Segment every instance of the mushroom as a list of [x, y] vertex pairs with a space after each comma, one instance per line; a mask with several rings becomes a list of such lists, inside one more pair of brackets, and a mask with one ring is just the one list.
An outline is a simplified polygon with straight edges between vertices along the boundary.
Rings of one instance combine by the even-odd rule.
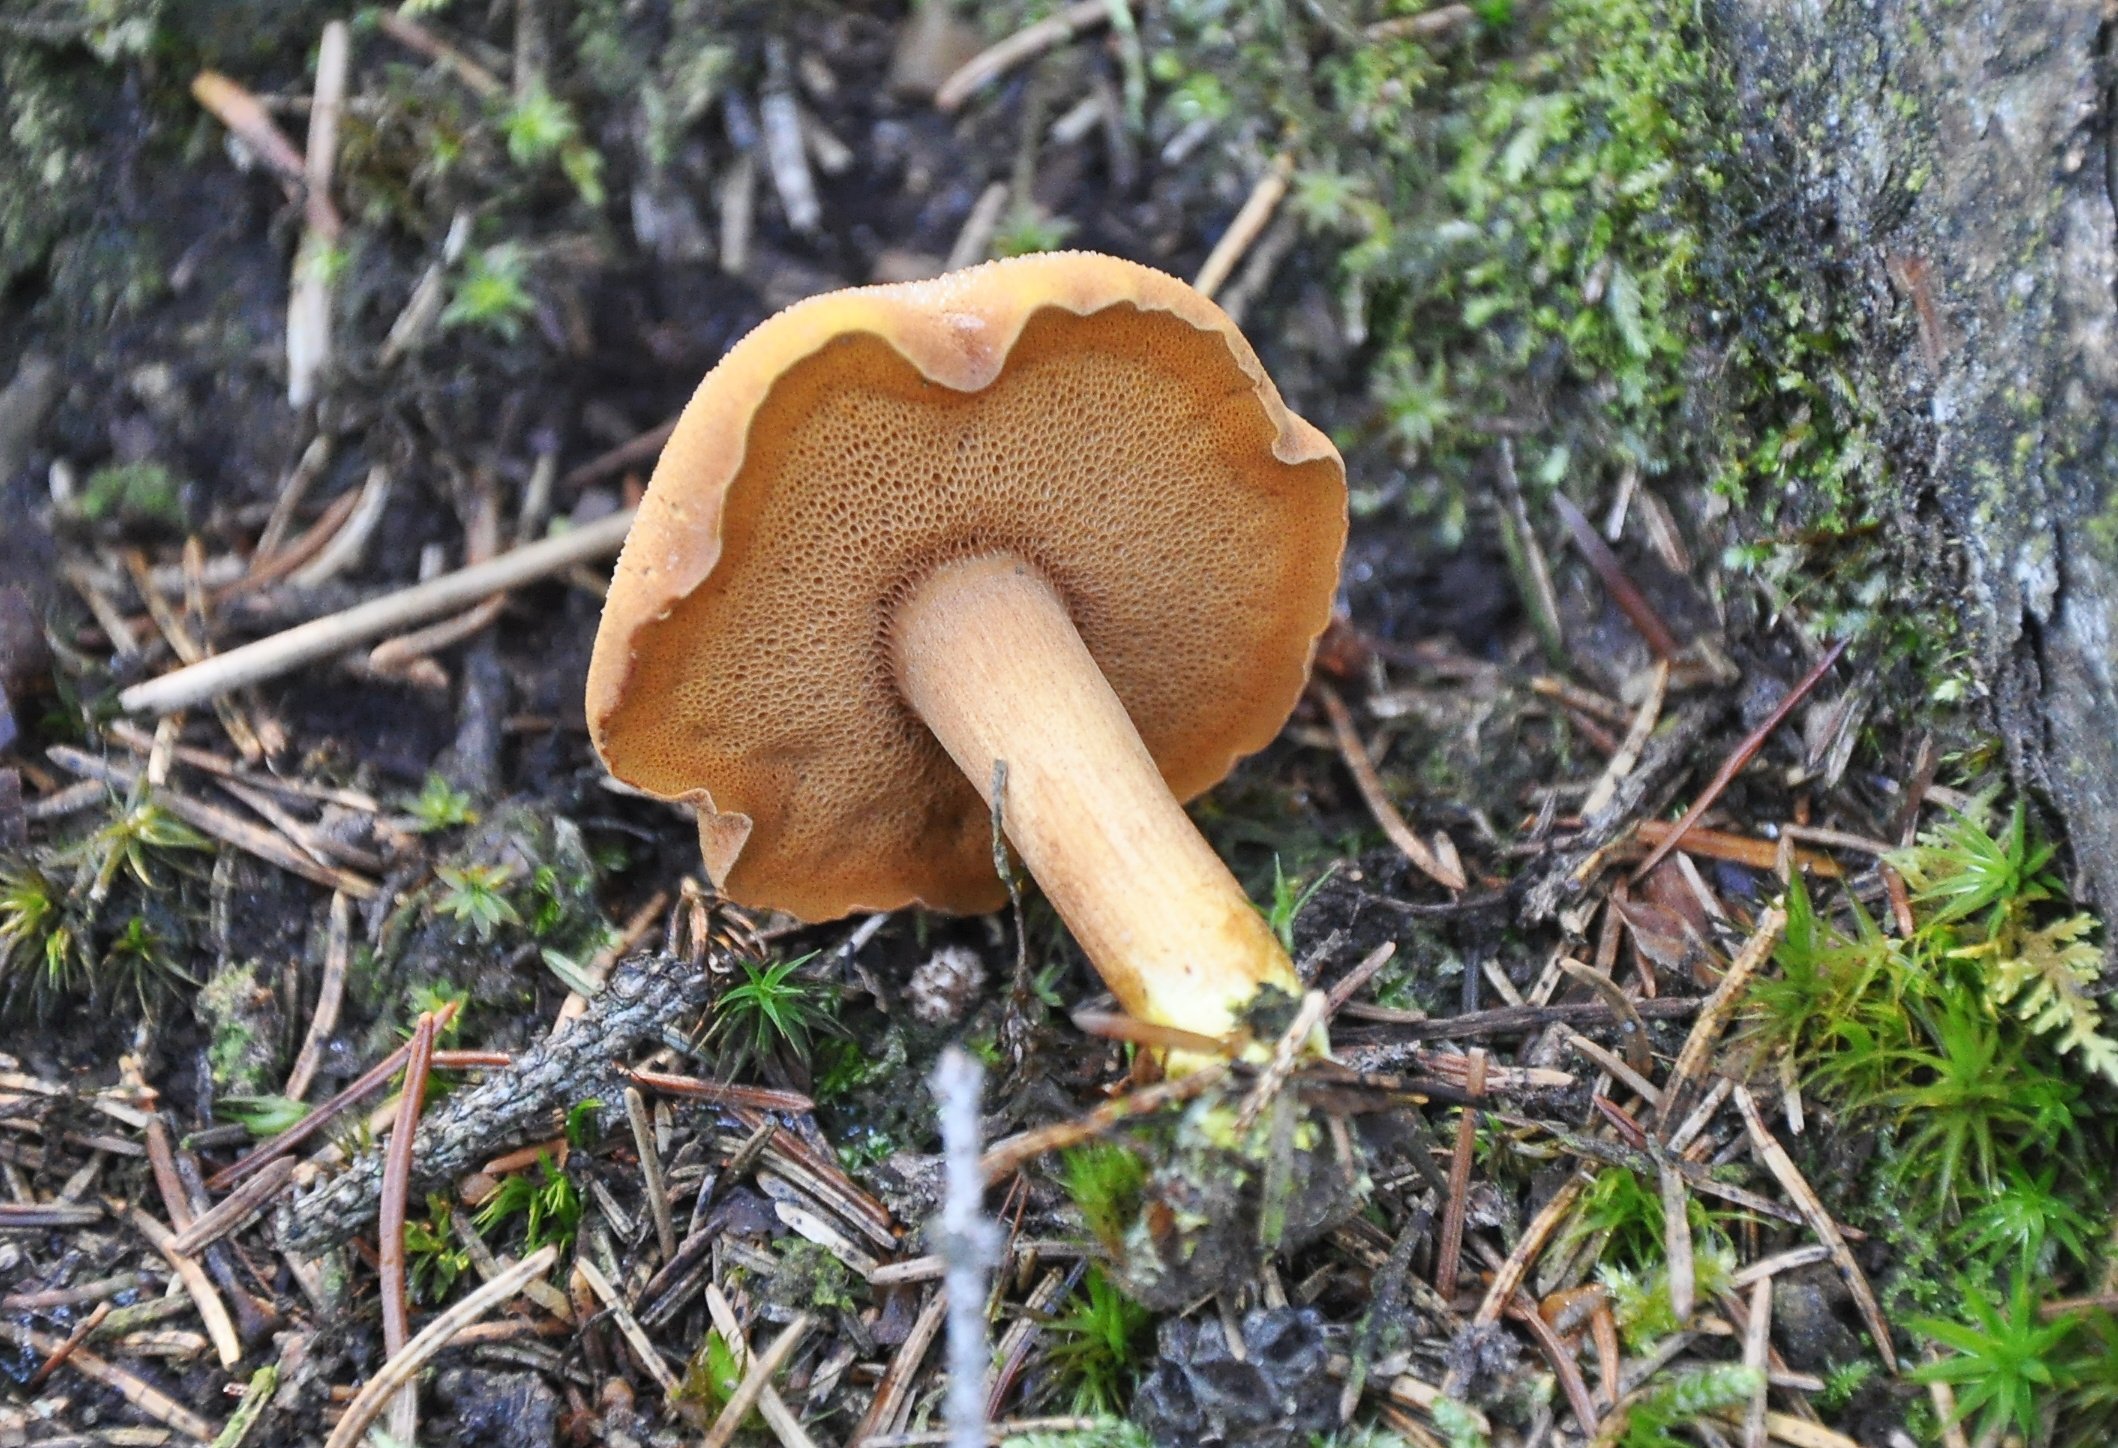
[[614, 775], [650, 794], [695, 804], [706, 870], [728, 899], [812, 921], [915, 904], [962, 913], [994, 910], [1007, 898], [994, 868], [990, 792], [1001, 777], [1003, 831], [1125, 1011], [1138, 1019], [1212, 1037], [1229, 1032], [1261, 985], [1300, 990], [1285, 950], [1181, 807], [1274, 737], [1297, 699], [1330, 608], [1347, 524], [1343, 465], [1329, 440], [1286, 407], [1234, 323], [1208, 299], [1170, 276], [1112, 257], [1064, 252], [997, 261], [932, 280], [818, 295], [771, 317], [730, 350], [694, 394], [662, 454], [612, 580], [588, 676], [587, 715], [595, 746]]

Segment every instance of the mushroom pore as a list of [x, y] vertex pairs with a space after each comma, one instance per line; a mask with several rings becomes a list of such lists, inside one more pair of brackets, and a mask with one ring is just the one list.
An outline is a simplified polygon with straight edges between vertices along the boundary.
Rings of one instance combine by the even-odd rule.
[[1315, 639], [1328, 620], [1346, 522], [1343, 468], [1327, 439], [1286, 409], [1234, 324], [1189, 286], [1106, 256], [1050, 254], [977, 267], [930, 282], [833, 292], [779, 313], [734, 347], [702, 384], [664, 451], [614, 578], [589, 673], [588, 723], [611, 772], [651, 793], [695, 803], [708, 872], [732, 900], [813, 919], [919, 903], [950, 910], [991, 910], [1006, 898], [992, 867], [989, 794], [998, 762], [1007, 766], [999, 811], [1009, 840], [1129, 1015], [1206, 1036], [1227, 1032], [1261, 984], [1298, 988], [1285, 951], [1180, 806], [1276, 734], [1302, 688]]

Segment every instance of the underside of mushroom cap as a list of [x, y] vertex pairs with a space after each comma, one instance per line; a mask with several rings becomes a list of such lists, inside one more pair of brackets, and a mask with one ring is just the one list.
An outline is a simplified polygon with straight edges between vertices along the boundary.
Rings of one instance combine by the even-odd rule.
[[1195, 796], [1274, 736], [1301, 691], [1315, 639], [1327, 623], [1346, 528], [1344, 469], [1327, 438], [1287, 410], [1236, 327], [1205, 297], [1166, 275], [1113, 258], [1060, 252], [989, 264], [930, 281], [817, 296], [769, 319], [728, 353], [694, 395], [663, 454], [614, 576], [589, 673], [587, 715], [596, 746], [615, 775], [651, 793], [696, 804], [708, 870], [731, 899], [812, 919], [915, 903], [964, 912], [1000, 904], [986, 806], [896, 690], [888, 638], [896, 604], [935, 565], [979, 554], [1012, 553], [1045, 573], [1177, 797]]

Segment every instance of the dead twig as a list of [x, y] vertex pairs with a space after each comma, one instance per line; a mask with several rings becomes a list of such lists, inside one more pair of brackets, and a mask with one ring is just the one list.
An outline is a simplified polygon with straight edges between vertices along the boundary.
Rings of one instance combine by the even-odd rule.
[[1328, 717], [1336, 744], [1363, 800], [1387, 836], [1413, 866], [1445, 888], [1460, 892], [1467, 884], [1459, 863], [1445, 859], [1418, 837], [1390, 799], [1356, 730], [1349, 710], [1332, 686], [1319, 682], [1313, 688]]
[[557, 1258], [557, 1247], [548, 1244], [492, 1280], [473, 1290], [436, 1317], [400, 1351], [391, 1355], [357, 1392], [326, 1442], [326, 1448], [357, 1448], [386, 1403], [399, 1388], [409, 1385], [426, 1363], [439, 1353], [457, 1334], [549, 1270]]
[[1832, 644], [1808, 673], [1794, 686], [1767, 717], [1738, 746], [1672, 830], [1635, 869], [1630, 878], [1637, 884], [1678, 844], [1805, 697], [1812, 692], [1846, 648], [1849, 640], [1841, 639]]
[[1286, 195], [1294, 172], [1294, 158], [1291, 152], [1280, 152], [1254, 186], [1223, 235], [1216, 243], [1193, 281], [1194, 288], [1209, 298], [1215, 296], [1268, 223]]
[[953, 112], [980, 89], [1016, 67], [1086, 31], [1111, 21], [1111, 0], [1078, 0], [1064, 10], [1030, 25], [978, 53], [941, 83], [934, 96], [935, 107], [945, 113]]
[[324, 957], [324, 971], [315, 1007], [302, 1045], [281, 1093], [291, 1100], [299, 1101], [306, 1093], [321, 1063], [324, 1048], [337, 1024], [351, 957], [351, 898], [343, 891], [334, 891], [330, 905]]
[[263, 681], [384, 636], [418, 622], [449, 613], [492, 594], [516, 588], [584, 562], [609, 556], [622, 544], [633, 515], [624, 511], [442, 576], [295, 627], [128, 688], [119, 695], [119, 707], [127, 712], [159, 714], [189, 707], [234, 689]]
[[1795, 1163], [1771, 1133], [1748, 1088], [1738, 1085], [1731, 1093], [1742, 1114], [1754, 1153], [1791, 1197], [1811, 1231], [1830, 1249], [1833, 1262], [1846, 1282], [1886, 1368], [1894, 1375], [1900, 1370], [1887, 1321], [1868, 1282], [1836, 1222], [1801, 1175]]
[[806, 1312], [796, 1316], [751, 1363], [703, 1441], [702, 1448], [725, 1448], [758, 1399], [771, 1378], [793, 1353], [814, 1325], [815, 1319]]
[[1104, 1134], [1121, 1122], [1143, 1116], [1172, 1104], [1193, 1099], [1218, 1085], [1229, 1074], [1227, 1062], [1213, 1062], [1188, 1074], [1139, 1089], [1098, 1106], [1081, 1117], [1024, 1132], [992, 1145], [981, 1159], [981, 1169], [988, 1184], [997, 1183], [1032, 1158], [1052, 1150], [1058, 1150]]
[[1578, 507], [1564, 493], [1554, 493], [1553, 501], [1574, 545], [1595, 572], [1614, 601], [1641, 636], [1658, 661], [1668, 663], [1683, 650], [1650, 603], [1626, 573], [1619, 560]]
[[1772, 906], [1761, 916], [1752, 934], [1701, 1009], [1668, 1075], [1657, 1117], [1657, 1126], [1666, 1132], [1694, 1082], [1703, 1073], [1710, 1050], [1747, 991], [1752, 979], [1770, 958], [1788, 921], [1783, 907]]

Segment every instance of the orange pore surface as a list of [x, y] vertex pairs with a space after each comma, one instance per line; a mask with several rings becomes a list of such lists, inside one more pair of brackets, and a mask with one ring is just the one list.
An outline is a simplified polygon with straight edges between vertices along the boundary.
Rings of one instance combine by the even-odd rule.
[[[1327, 620], [1346, 526], [1343, 470], [1327, 442], [1286, 413], [1231, 330], [1207, 330], [1170, 312], [1120, 303], [1083, 315], [1050, 305], [1029, 313], [992, 380], [969, 392], [934, 382], [880, 334], [861, 330], [825, 341], [774, 379], [749, 424], [740, 464], [718, 503], [690, 510], [697, 527], [719, 526], [719, 555], [701, 581], [646, 620], [606, 618], [591, 688], [591, 721], [613, 773], [657, 795], [695, 798], [703, 816], [748, 815], [750, 830], [719, 882], [732, 899], [813, 919], [916, 903], [969, 912], [998, 906], [987, 806], [898, 694], [887, 639], [895, 602], [939, 562], [1000, 551], [1030, 560], [1051, 582], [1177, 797], [1190, 798], [1222, 777], [1236, 757], [1270, 742], [1300, 692], [1313, 642]], [[1286, 463], [1274, 455], [1284, 425], [1313, 440], [1307, 455]], [[682, 485], [664, 462], [653, 488]], [[622, 670], [600, 656], [624, 649]]]

